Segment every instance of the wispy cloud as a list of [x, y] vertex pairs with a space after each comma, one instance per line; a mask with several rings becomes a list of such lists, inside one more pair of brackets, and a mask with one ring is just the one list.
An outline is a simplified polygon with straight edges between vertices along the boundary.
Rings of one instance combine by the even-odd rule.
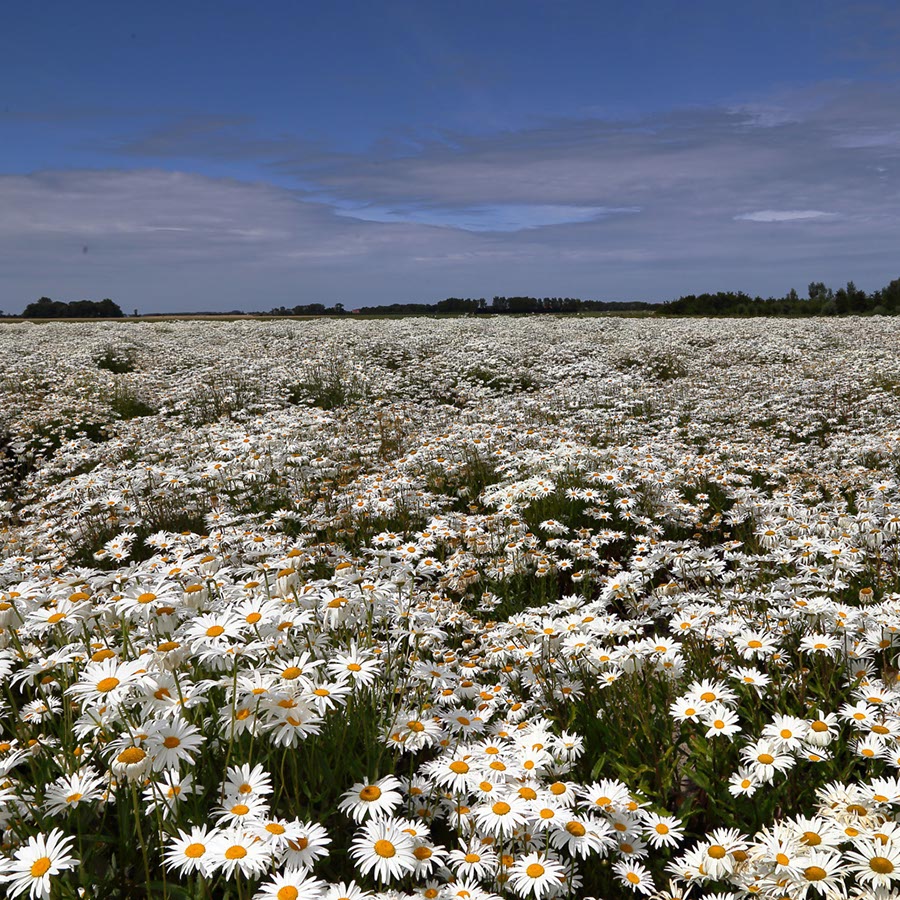
[[736, 215], [735, 220], [769, 223], [774, 222], [788, 222], [835, 217], [836, 213], [827, 212], [816, 210], [760, 210]]
[[337, 208], [340, 215], [373, 222], [412, 223], [454, 228], [476, 232], [512, 232], [558, 225], [595, 221], [613, 215], [641, 212], [639, 207], [625, 207], [615, 208], [598, 206], [506, 204], [496, 204], [485, 206], [437, 209], [410, 207], [387, 208], [383, 206], [371, 205], [361, 207]]

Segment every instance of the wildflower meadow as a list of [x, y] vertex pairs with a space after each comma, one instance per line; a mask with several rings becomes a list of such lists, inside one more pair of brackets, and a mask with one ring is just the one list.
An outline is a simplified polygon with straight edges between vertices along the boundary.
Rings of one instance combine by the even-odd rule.
[[4, 324], [0, 329], [0, 888], [7, 897], [198, 900], [359, 900], [363, 898], [653, 898], [900, 899], [900, 319], [729, 320], [547, 317], [536, 318]]

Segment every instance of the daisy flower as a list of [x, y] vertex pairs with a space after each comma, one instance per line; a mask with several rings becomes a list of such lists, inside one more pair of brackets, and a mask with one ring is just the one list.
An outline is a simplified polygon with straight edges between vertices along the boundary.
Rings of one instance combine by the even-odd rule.
[[178, 718], [170, 721], [156, 720], [148, 730], [146, 745], [147, 750], [153, 758], [152, 766], [156, 770], [177, 769], [182, 761], [192, 766], [194, 759], [194, 754], [204, 742], [204, 737], [200, 734], [199, 730], [182, 719]]
[[16, 850], [13, 859], [3, 861], [3, 873], [2, 877], [6, 884], [9, 897], [17, 897], [27, 892], [32, 900], [46, 900], [50, 897], [51, 887], [51, 877], [63, 871], [75, 868], [78, 861], [70, 852], [74, 838], [65, 836], [61, 830], [54, 829], [47, 835], [39, 834], [30, 838], [25, 846]]
[[118, 750], [110, 763], [111, 770], [117, 775], [124, 775], [128, 780], [133, 781], [140, 780], [150, 767], [152, 761], [146, 750], [135, 744], [125, 746]]
[[526, 855], [516, 862], [509, 870], [509, 885], [521, 896], [533, 896], [539, 898], [556, 893], [565, 876], [565, 870], [558, 860], [543, 854], [534, 852]]
[[232, 795], [225, 798], [223, 805], [216, 809], [217, 824], [222, 825], [252, 827], [268, 814], [268, 803], [264, 797], [249, 795]]
[[708, 726], [705, 736], [709, 738], [716, 736], [723, 736], [730, 739], [734, 735], [741, 732], [741, 728], [737, 714], [720, 703], [714, 703], [705, 709], [702, 714], [703, 724]]
[[475, 817], [479, 826], [487, 832], [495, 836], [509, 837], [515, 830], [527, 822], [528, 808], [527, 803], [516, 795], [511, 795], [504, 799], [498, 799], [492, 802], [479, 805], [475, 811]]
[[364, 686], [369, 686], [375, 683], [381, 670], [382, 664], [365, 651], [359, 649], [352, 643], [347, 653], [336, 653], [327, 666], [328, 673], [339, 678], [348, 677], [354, 682]]
[[271, 859], [268, 846], [242, 827], [237, 827], [218, 833], [210, 848], [211, 868], [222, 871], [226, 877], [232, 877], [236, 871], [247, 877], [257, 877], [267, 868]]
[[888, 888], [900, 879], [900, 845], [868, 839], [861, 839], [854, 842], [852, 849], [845, 856], [846, 871], [853, 874], [862, 883], [877, 888]]
[[796, 860], [796, 866], [787, 873], [791, 885], [790, 896], [799, 900], [804, 900], [810, 893], [832, 897], [842, 896], [842, 877], [844, 873], [843, 863], [839, 855], [822, 850], [816, 850]]
[[232, 795], [256, 795], [263, 796], [273, 793], [273, 789], [271, 777], [261, 765], [252, 766], [248, 763], [240, 766], [232, 766], [228, 770], [223, 788], [224, 793]]
[[680, 820], [673, 816], [663, 816], [652, 813], [643, 813], [644, 823], [644, 835], [655, 850], [661, 847], [673, 847], [679, 844], [684, 835], [684, 828]]
[[163, 810], [164, 814], [174, 813], [184, 798], [194, 793], [193, 776], [189, 773], [182, 776], [177, 769], [170, 769], [162, 772], [156, 781], [151, 783], [143, 792], [142, 796], [149, 812], [153, 812], [158, 808]]
[[193, 826], [190, 832], [179, 830], [178, 836], [171, 840], [164, 854], [164, 862], [167, 869], [173, 870], [183, 876], [196, 872], [208, 876], [215, 868], [211, 851], [213, 845], [218, 836], [217, 832], [204, 826]]
[[778, 750], [774, 742], [765, 738], [761, 738], [754, 743], [741, 749], [741, 756], [748, 765], [754, 776], [763, 783], [771, 783], [774, 779], [775, 773], [786, 771], [793, 767], [795, 761], [793, 757]]
[[295, 836], [288, 839], [284, 862], [291, 867], [299, 867], [312, 868], [317, 860], [328, 856], [329, 852], [328, 848], [331, 842], [324, 827], [316, 823], [306, 822], [292, 822], [291, 832], [296, 829]]
[[616, 846], [612, 828], [606, 821], [590, 819], [585, 816], [574, 815], [570, 813], [564, 817], [561, 817], [556, 828], [550, 832], [550, 844], [556, 849], [562, 849], [572, 856], [585, 858], [594, 854], [605, 856], [608, 850]]
[[286, 868], [283, 872], [274, 876], [268, 881], [262, 884], [254, 896], [254, 900], [319, 900], [324, 892], [325, 884], [313, 876], [305, 869]]
[[635, 859], [627, 861], [619, 861], [612, 867], [619, 883], [637, 893], [644, 894], [650, 894], [654, 892], [655, 886], [650, 873], [648, 869]]
[[479, 880], [497, 869], [497, 857], [495, 852], [477, 840], [469, 840], [459, 839], [459, 849], [450, 850], [447, 856], [448, 863], [457, 875], [464, 878], [471, 877]]
[[367, 818], [384, 818], [392, 815], [403, 799], [399, 789], [401, 785], [395, 777], [389, 775], [373, 783], [358, 783], [342, 795], [338, 808], [359, 824]]
[[117, 705], [127, 697], [133, 687], [140, 683], [142, 674], [146, 672], [145, 664], [141, 659], [119, 663], [115, 658], [109, 658], [97, 663], [89, 663], [85, 668], [79, 680], [68, 689], [66, 693], [79, 699], [86, 706], [94, 704]]
[[415, 870], [414, 843], [413, 838], [399, 827], [397, 823], [386, 818], [367, 822], [354, 838], [350, 848], [350, 854], [364, 876], [372, 872], [377, 880], [384, 882], [410, 874]]
[[88, 767], [79, 772], [69, 775], [62, 776], [47, 788], [45, 799], [45, 809], [49, 815], [57, 815], [62, 812], [76, 807], [81, 803], [89, 803], [98, 799], [102, 796], [102, 789], [104, 782], [92, 768]]

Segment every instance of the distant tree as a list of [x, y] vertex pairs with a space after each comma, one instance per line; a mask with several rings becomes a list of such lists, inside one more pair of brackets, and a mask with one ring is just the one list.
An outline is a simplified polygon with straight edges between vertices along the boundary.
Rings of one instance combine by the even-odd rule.
[[28, 318], [119, 318], [124, 316], [120, 307], [113, 301], [107, 298], [101, 301], [82, 300], [69, 302], [55, 301], [46, 297], [42, 297], [37, 301], [28, 305], [23, 312], [23, 317]]
[[891, 281], [885, 288], [880, 291], [880, 302], [888, 312], [896, 312], [900, 311], [900, 278]]
[[65, 316], [67, 307], [67, 304], [55, 301], [47, 297], [41, 297], [35, 302], [28, 304], [23, 312], [23, 317], [28, 318], [52, 318]]

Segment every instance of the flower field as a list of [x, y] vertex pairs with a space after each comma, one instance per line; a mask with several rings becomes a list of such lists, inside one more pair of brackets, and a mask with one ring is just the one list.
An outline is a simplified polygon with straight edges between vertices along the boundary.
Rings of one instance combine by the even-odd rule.
[[8, 897], [329, 900], [436, 898], [900, 898], [900, 321], [891, 318], [713, 321], [549, 317], [518, 319], [7, 324], [0, 328], [0, 880]]

